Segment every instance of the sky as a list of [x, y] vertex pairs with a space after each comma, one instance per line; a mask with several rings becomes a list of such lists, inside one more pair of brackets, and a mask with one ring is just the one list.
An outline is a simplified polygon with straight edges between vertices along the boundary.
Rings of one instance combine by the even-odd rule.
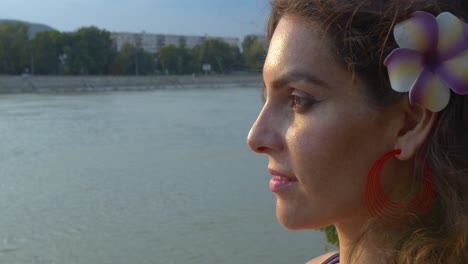
[[113, 32], [124, 32], [187, 35], [203, 36], [204, 35], [224, 37], [237, 37], [241, 39], [248, 34], [264, 34], [266, 22], [269, 10], [269, 0], [0, 0], [0, 19], [13, 19], [48, 25], [60, 31], [72, 31], [85, 26], [93, 26]]

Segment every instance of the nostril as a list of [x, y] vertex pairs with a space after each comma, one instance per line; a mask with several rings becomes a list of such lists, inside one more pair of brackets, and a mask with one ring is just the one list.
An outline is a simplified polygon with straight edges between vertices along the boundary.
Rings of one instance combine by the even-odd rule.
[[247, 138], [247, 144], [251, 150], [257, 153], [262, 154], [267, 154], [270, 150], [279, 148], [279, 139], [274, 135], [272, 130], [266, 130], [256, 129], [255, 131], [251, 130]]
[[255, 152], [260, 153], [264, 153], [266, 150], [267, 152], [267, 147], [265, 145], [258, 141], [258, 138], [255, 138], [251, 136], [253, 134], [250, 134], [247, 140], [247, 144], [250, 149]]
[[265, 152], [267, 148], [262, 146], [263, 147], [258, 147], [257, 150], [259, 152]]

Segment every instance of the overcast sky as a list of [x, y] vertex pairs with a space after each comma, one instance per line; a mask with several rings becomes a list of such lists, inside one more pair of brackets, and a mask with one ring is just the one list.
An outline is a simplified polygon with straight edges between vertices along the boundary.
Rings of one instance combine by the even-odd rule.
[[94, 25], [99, 28], [115, 32], [137, 32], [190, 35], [203, 35], [233, 37], [242, 37], [247, 34], [264, 34], [266, 19], [269, 9], [269, 0], [0, 0], [0, 19], [14, 19], [44, 24], [48, 25], [60, 31], [73, 31], [81, 27]]

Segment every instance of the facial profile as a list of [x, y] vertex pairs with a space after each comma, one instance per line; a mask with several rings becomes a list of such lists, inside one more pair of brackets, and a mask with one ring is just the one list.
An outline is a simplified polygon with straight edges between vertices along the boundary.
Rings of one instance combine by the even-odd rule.
[[392, 121], [392, 111], [380, 112], [374, 110], [366, 102], [362, 83], [353, 79], [350, 73], [339, 64], [332, 55], [328, 38], [317, 30], [311, 30], [311, 25], [293, 17], [284, 17], [280, 21], [273, 35], [263, 72], [266, 89], [266, 102], [248, 137], [248, 142], [252, 150], [269, 155], [268, 167], [272, 175], [270, 186], [277, 197], [277, 216], [281, 223], [290, 229], [316, 228], [337, 220], [365, 217], [366, 213], [363, 209], [362, 192], [364, 179], [371, 162], [378, 154], [392, 147], [391, 143], [397, 132], [388, 128]]

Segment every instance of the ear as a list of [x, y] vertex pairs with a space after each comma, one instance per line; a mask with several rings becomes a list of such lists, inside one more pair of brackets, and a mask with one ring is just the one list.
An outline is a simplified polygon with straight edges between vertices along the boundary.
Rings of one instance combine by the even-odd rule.
[[424, 143], [431, 131], [434, 125], [437, 114], [426, 109], [423, 106], [416, 104], [412, 105], [408, 105], [405, 110], [403, 124], [399, 132], [395, 145], [395, 149], [401, 149], [401, 153], [395, 157], [398, 159], [403, 160], [407, 160], [415, 156], [419, 149]]

